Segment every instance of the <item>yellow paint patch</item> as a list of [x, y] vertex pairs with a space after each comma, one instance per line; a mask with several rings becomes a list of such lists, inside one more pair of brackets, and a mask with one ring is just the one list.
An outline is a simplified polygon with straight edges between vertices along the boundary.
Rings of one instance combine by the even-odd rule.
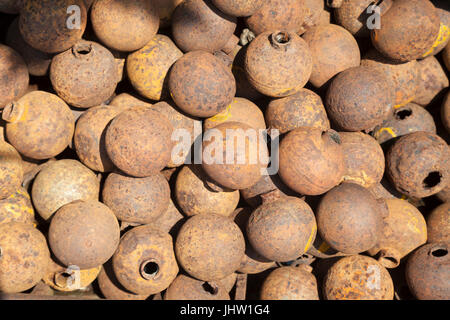
[[449, 39], [450, 35], [450, 27], [441, 23], [439, 33], [437, 38], [433, 45], [422, 57], [426, 57], [430, 55], [434, 52], [437, 47], [445, 43]]
[[310, 247], [311, 243], [312, 243], [313, 237], [316, 231], [316, 226], [314, 225], [311, 232], [310, 236], [306, 245], [304, 249], [304, 252], [307, 252]]
[[374, 135], [377, 140], [381, 134], [382, 133], [385, 131], [389, 133], [393, 138], [396, 138], [397, 136], [395, 132], [394, 132], [392, 128], [388, 127], [384, 127], [380, 129], [374, 134]]
[[227, 120], [231, 117], [231, 105], [233, 104], [231, 104], [227, 106], [226, 110], [225, 110], [214, 116], [208, 119], [211, 121], [216, 122], [223, 122]]
[[394, 109], [397, 109], [403, 107], [408, 104], [412, 102], [414, 100], [415, 96], [411, 98], [410, 98], [407, 100], [399, 104], [394, 106]]

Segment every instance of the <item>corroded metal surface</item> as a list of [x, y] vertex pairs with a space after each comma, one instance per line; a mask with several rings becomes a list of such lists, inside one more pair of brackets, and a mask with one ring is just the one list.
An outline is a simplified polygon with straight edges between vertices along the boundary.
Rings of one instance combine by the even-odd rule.
[[164, 296], [164, 300], [231, 300], [227, 290], [223, 286], [219, 285], [215, 282], [206, 282], [192, 278], [188, 276], [183, 274], [179, 274], [167, 289]]
[[450, 203], [448, 199], [446, 202], [435, 208], [427, 217], [426, 224], [427, 222], [427, 234], [429, 243], [448, 242], [450, 241]]

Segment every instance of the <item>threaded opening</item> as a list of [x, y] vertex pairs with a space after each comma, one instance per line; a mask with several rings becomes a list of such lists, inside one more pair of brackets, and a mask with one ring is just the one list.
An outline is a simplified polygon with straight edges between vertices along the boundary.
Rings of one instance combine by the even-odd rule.
[[202, 285], [203, 290], [208, 293], [212, 295], [217, 295], [218, 293], [218, 288], [217, 286], [213, 286], [209, 283], [208, 282], [204, 282]]
[[426, 189], [430, 189], [440, 184], [442, 176], [440, 172], [436, 171], [432, 171], [434, 172], [430, 172], [427, 176], [423, 181], [423, 185]]
[[149, 280], [154, 278], [158, 275], [159, 271], [159, 265], [153, 260], [147, 260], [142, 263], [140, 267], [140, 271], [141, 275], [144, 279]]
[[402, 109], [404, 110], [399, 110], [396, 112], [395, 113], [395, 118], [398, 120], [403, 120], [411, 116], [412, 114], [412, 110], [410, 109]]
[[55, 274], [54, 279], [55, 284], [59, 287], [62, 288], [66, 288], [69, 280], [70, 279], [72, 278], [72, 275], [67, 272], [62, 272]]

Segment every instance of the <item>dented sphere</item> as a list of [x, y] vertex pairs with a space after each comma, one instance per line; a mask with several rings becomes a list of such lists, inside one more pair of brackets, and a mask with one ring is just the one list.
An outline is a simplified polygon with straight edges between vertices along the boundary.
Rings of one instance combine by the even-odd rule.
[[431, 56], [418, 62], [419, 66], [418, 86], [416, 92], [415, 98], [412, 101], [422, 106], [426, 107], [444, 90], [449, 87], [449, 80], [447, 76], [445, 71], [435, 56]]
[[388, 271], [379, 263], [374, 259], [370, 257], [359, 255], [350, 256], [342, 258], [332, 265], [325, 277], [323, 288], [323, 292], [325, 299], [330, 300], [393, 300], [394, 296], [394, 288], [392, 279]]
[[43, 277], [47, 269], [48, 264], [50, 260], [50, 255], [44, 235], [31, 225], [18, 222], [10, 222], [8, 223], [0, 224], [0, 292], [9, 293], [18, 293], [29, 289], [36, 285]]
[[449, 242], [440, 242], [425, 245], [415, 251], [408, 259], [405, 272], [407, 284], [412, 294], [419, 300], [450, 300], [450, 288], [448, 281], [450, 274]]
[[2, 115], [3, 119], [8, 122], [6, 126], [6, 134], [9, 142], [23, 155], [30, 158], [38, 160], [51, 158], [61, 153], [68, 146], [72, 139], [74, 131], [74, 120], [72, 112], [65, 102], [56, 95], [42, 91], [33, 91], [25, 95], [5, 108]]
[[266, 201], [251, 214], [247, 224], [246, 233], [251, 246], [260, 254], [269, 260], [283, 262], [294, 260], [307, 251], [315, 239], [317, 228], [314, 214], [309, 206], [301, 199], [294, 197], [286, 197], [282, 196], [272, 201]]
[[224, 65], [220, 60], [208, 52], [202, 51], [194, 51], [186, 54], [175, 62], [169, 76], [169, 87], [172, 98], [178, 107], [183, 111], [192, 116], [201, 117], [211, 117], [226, 109], [233, 99], [236, 91], [236, 83], [231, 70]]
[[340, 132], [339, 134], [341, 138], [346, 167], [346, 172], [343, 178], [343, 181], [356, 183], [366, 188], [370, 188], [382, 180], [385, 168], [385, 159], [383, 151], [379, 143], [374, 138], [367, 134], [360, 132]]
[[56, 212], [51, 221], [48, 233], [48, 239], [51, 250], [57, 259], [65, 266], [75, 265], [81, 269], [87, 269], [94, 268], [104, 263], [110, 259], [119, 245], [120, 231], [119, 224], [114, 214], [106, 205], [94, 200], [83, 201], [79, 200], [65, 205]]
[[214, 214], [205, 215], [201, 214], [189, 218], [182, 226], [178, 234], [175, 245], [175, 251], [177, 260], [182, 268], [190, 275], [200, 280], [207, 281], [220, 280], [225, 278], [237, 270], [239, 267], [245, 252], [245, 239], [240, 229], [230, 218]]
[[154, 110], [143, 106], [136, 106], [119, 114], [110, 124], [106, 132], [105, 139], [106, 149], [109, 157], [118, 168], [128, 174], [137, 177], [144, 177], [153, 175], [162, 170], [170, 160], [173, 143], [171, 136], [173, 128], [167, 117]]
[[2, 75], [0, 82], [0, 109], [4, 108], [4, 107], [17, 99], [21, 98], [27, 91], [29, 82], [29, 76], [27, 66], [22, 57], [13, 49], [0, 43], [0, 72]]
[[301, 194], [306, 195], [319, 195], [326, 192], [338, 184], [345, 173], [345, 163], [343, 149], [340, 138], [338, 133], [333, 130], [324, 131], [318, 128], [308, 127], [301, 127], [291, 131], [282, 139], [279, 149], [279, 174], [281, 179], [288, 187]]
[[92, 6], [90, 13], [91, 22], [96, 35], [102, 43], [111, 48], [120, 51], [134, 51], [143, 47], [156, 35], [159, 25], [159, 18], [156, 6], [152, 1], [142, 0], [97, 0]]
[[448, 145], [443, 139], [436, 135], [431, 133], [419, 131], [408, 134], [399, 138], [389, 150], [386, 155], [387, 174], [393, 184], [398, 191], [408, 196], [419, 198], [427, 197], [437, 193], [443, 189], [450, 181], [450, 153]]
[[130, 177], [119, 173], [110, 173], [105, 181], [102, 193], [103, 202], [111, 209], [119, 220], [131, 223], [148, 224], [160, 217], [167, 209], [169, 205], [170, 195], [170, 188], [168, 183], [162, 174], [158, 173], [149, 177], [141, 178]]
[[[50, 69], [50, 78], [53, 88], [60, 97], [70, 105], [80, 108], [88, 108], [99, 105], [112, 96], [119, 80], [117, 70], [116, 62], [112, 53], [98, 43], [87, 41], [79, 41], [70, 49], [53, 57]], [[70, 68], [71, 72], [66, 72]]]
[[383, 213], [381, 205], [375, 198], [371, 192], [358, 184], [350, 183], [343, 183], [328, 192], [320, 201], [316, 214], [319, 235], [335, 250], [348, 254], [355, 254], [363, 252], [374, 247], [379, 239], [383, 226]]
[[346, 30], [340, 26], [333, 24], [329, 24], [310, 28], [302, 37], [310, 48], [311, 54], [313, 58], [313, 66], [310, 81], [315, 87], [320, 88], [337, 74], [350, 68], [359, 66], [361, 59], [358, 44], [353, 36]]
[[168, 95], [167, 88], [167, 76], [171, 67], [183, 54], [176, 46], [169, 37], [162, 35], [157, 35], [147, 43], [143, 48], [128, 55], [126, 63], [127, 73], [129, 80], [138, 93], [149, 99], [158, 100]]
[[75, 150], [81, 162], [94, 171], [105, 172], [109, 172], [113, 170], [114, 166], [107, 153], [105, 143], [104, 137], [109, 124], [118, 114], [127, 109], [126, 107], [120, 107], [113, 105], [108, 106], [104, 105], [99, 105], [101, 106], [94, 107], [84, 112], [77, 122], [74, 134], [74, 142]]
[[311, 274], [312, 268], [305, 265], [300, 265], [298, 266], [286, 266], [277, 268], [271, 272], [267, 278], [265, 279], [261, 289], [260, 296], [261, 300], [319, 300], [317, 281], [314, 275]]
[[235, 122], [225, 122], [205, 132], [203, 139], [203, 161], [202, 166], [207, 175], [215, 182], [222, 187], [234, 190], [247, 188], [252, 186], [261, 178], [263, 169], [267, 167], [268, 151], [267, 146], [258, 130], [243, 123]]
[[372, 42], [376, 49], [389, 58], [403, 62], [418, 59], [425, 55], [433, 45], [438, 36], [440, 28], [440, 19], [437, 11], [433, 4], [428, 0], [395, 0], [391, 7], [381, 18], [381, 28], [374, 28], [371, 33]]
[[380, 71], [372, 67], [360, 66], [345, 70], [336, 76], [331, 82], [326, 94], [325, 100], [325, 104], [330, 120], [334, 121], [339, 128], [346, 131], [353, 131], [370, 130], [387, 118], [394, 105], [394, 97], [392, 89], [389, 85], [386, 76]]
[[121, 285], [130, 291], [140, 295], [155, 294], [160, 292], [168, 287], [177, 276], [179, 269], [175, 257], [172, 238], [169, 234], [156, 229], [150, 225], [145, 225], [136, 227], [125, 233], [121, 239], [119, 246], [112, 259], [114, 273]]
[[99, 181], [94, 173], [89, 169], [76, 160], [68, 159], [64, 159], [48, 163], [43, 167], [35, 179], [32, 188], [32, 197], [33, 203], [38, 213], [43, 219], [47, 220], [59, 209], [63, 206], [75, 200], [98, 200], [99, 194]]
[[179, 48], [185, 52], [203, 50], [211, 53], [222, 49], [233, 34], [236, 28], [236, 18], [227, 15], [222, 12], [213, 5], [210, 0], [184, 0], [175, 10], [172, 16], [172, 35], [175, 42]]
[[285, 97], [296, 93], [308, 82], [313, 68], [313, 58], [308, 44], [294, 32], [276, 31], [268, 31], [261, 34], [249, 44], [245, 58], [245, 68], [250, 84], [257, 89], [260, 93], [273, 97]]
[[17, 189], [21, 186], [24, 174], [24, 169], [22, 163], [22, 159], [20, 155], [14, 147], [10, 144], [0, 138], [0, 199], [4, 199], [8, 197], [15, 193]]
[[19, 28], [24, 40], [31, 46], [40, 51], [48, 53], [58, 53], [69, 49], [81, 39], [86, 28], [87, 20], [87, 11], [83, 0], [62, 0], [58, 1], [50, 0], [25, 0], [24, 5], [21, 11], [19, 21]]
[[416, 96], [417, 89], [419, 85], [419, 80], [420, 64], [415, 60], [407, 62], [397, 62], [385, 57], [376, 50], [372, 49], [365, 55], [361, 61], [361, 65], [375, 68], [385, 74], [388, 85], [392, 88], [395, 99], [394, 103], [396, 108], [401, 107], [412, 101]]
[[420, 211], [407, 201], [399, 199], [386, 199], [388, 211], [388, 216], [383, 219], [384, 223], [382, 232], [376, 245], [367, 252], [373, 256], [378, 254], [378, 260], [385, 268], [395, 268], [400, 264], [400, 260], [415, 249], [426, 243], [427, 239], [427, 226], [424, 218]]
[[321, 97], [311, 90], [303, 88], [299, 90], [296, 94], [286, 97], [272, 100], [269, 104], [266, 110], [265, 115], [268, 127], [272, 129], [277, 129], [282, 134], [300, 127], [315, 127], [324, 130], [330, 129], [330, 124]]
[[178, 204], [183, 211], [187, 216], [191, 216], [199, 214], [216, 214], [224, 216], [230, 216], [238, 204], [240, 196], [238, 190], [230, 190], [216, 191], [212, 189], [208, 184], [209, 177], [206, 175], [201, 166], [197, 165], [185, 165], [180, 171], [177, 176], [175, 186], [175, 196]]

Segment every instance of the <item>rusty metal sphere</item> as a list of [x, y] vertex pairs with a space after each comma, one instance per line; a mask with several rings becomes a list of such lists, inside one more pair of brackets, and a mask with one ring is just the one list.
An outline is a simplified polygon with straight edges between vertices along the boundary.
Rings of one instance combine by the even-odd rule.
[[283, 97], [291, 95], [299, 91], [309, 80], [313, 67], [313, 60], [312, 53], [307, 43], [294, 32], [280, 30], [266, 31], [255, 38], [249, 45], [245, 57], [245, 68], [250, 84], [256, 88], [260, 93], [273, 97]]
[[261, 110], [256, 104], [249, 100], [244, 98], [237, 97], [230, 103], [225, 110], [212, 117], [205, 119], [204, 124], [204, 129], [205, 131], [215, 127], [225, 122], [238, 122], [246, 124], [257, 130], [266, 130], [266, 125], [264, 116]]
[[101, 265], [110, 259], [119, 245], [120, 231], [118, 222], [113, 212], [105, 205], [99, 202], [92, 200], [86, 201], [78, 200], [63, 206], [56, 212], [51, 221], [48, 234], [48, 239], [50, 247], [54, 255], [63, 265], [68, 266], [74, 265], [82, 269], [89, 269]]
[[171, 66], [184, 55], [176, 46], [169, 37], [162, 35], [156, 35], [141, 49], [128, 55], [126, 63], [127, 73], [129, 80], [138, 93], [149, 99], [158, 100], [168, 95], [167, 88], [168, 73]]
[[218, 283], [214, 282], [206, 282], [192, 278], [188, 276], [183, 274], [179, 274], [167, 289], [164, 296], [164, 300], [230, 300], [230, 297], [226, 288]]
[[103, 202], [111, 209], [119, 220], [132, 223], [147, 224], [153, 222], [167, 210], [170, 198], [170, 188], [168, 182], [160, 172], [156, 174], [145, 178], [136, 178], [113, 172], [109, 174], [104, 184], [102, 195]]
[[166, 116], [172, 125], [174, 130], [172, 134], [175, 134], [173, 138], [178, 139], [178, 136], [176, 131], [184, 137], [186, 132], [190, 134], [190, 139], [184, 139], [181, 141], [177, 140], [177, 148], [172, 151], [173, 153], [167, 167], [171, 168], [180, 166], [190, 159], [188, 157], [190, 154], [191, 148], [195, 140], [198, 139], [201, 133], [202, 123], [199, 119], [186, 115], [179, 110], [171, 100], [167, 102], [160, 102], [153, 105], [152, 110], [157, 111]]
[[436, 195], [441, 201], [446, 202], [450, 201], [450, 184], [446, 186], [446, 187], [436, 194]]
[[443, 51], [442, 57], [445, 65], [447, 68], [447, 70], [450, 70], [450, 44], [447, 44], [447, 45]]
[[18, 52], [26, 63], [29, 74], [35, 76], [43, 76], [47, 75], [52, 58], [52, 54], [45, 53], [35, 49], [29, 45], [25, 41], [20, 33], [18, 24], [19, 18], [16, 18], [11, 24], [8, 29], [5, 42], [9, 46]]
[[7, 105], [15, 100], [20, 98], [27, 92], [29, 81], [29, 76], [27, 66], [22, 57], [12, 48], [2, 44], [0, 44], [0, 71], [3, 76], [0, 82], [0, 109], [3, 109]]
[[245, 252], [245, 239], [240, 229], [230, 218], [214, 214], [200, 214], [189, 218], [182, 226], [178, 234], [175, 245], [175, 251], [177, 259], [181, 267], [190, 275], [200, 280], [206, 281], [221, 280], [236, 271], [239, 267]]
[[418, 85], [415, 97], [413, 100], [413, 102], [425, 107], [429, 105], [442, 91], [449, 87], [449, 80], [443, 68], [439, 62], [434, 56], [431, 56], [418, 62], [419, 68]]
[[335, 250], [348, 254], [355, 254], [363, 252], [374, 247], [379, 239], [383, 226], [383, 212], [380, 204], [375, 198], [371, 192], [358, 184], [350, 183], [344, 183], [331, 190], [321, 199], [316, 213], [317, 219], [318, 231], [321, 237]]
[[43, 277], [46, 271], [50, 259], [50, 255], [44, 235], [31, 225], [18, 222], [0, 223], [0, 292], [9, 293], [21, 292], [29, 289], [36, 285]]
[[56, 95], [42, 91], [35, 91], [28, 93], [18, 100], [5, 107], [2, 116], [3, 120], [8, 122], [6, 126], [6, 134], [9, 142], [23, 155], [30, 158], [39, 160], [51, 158], [61, 153], [69, 144], [72, 140], [74, 129], [74, 120], [72, 112], [65, 102]]
[[24, 4], [24, 0], [0, 0], [0, 12], [6, 13], [9, 14], [16, 14], [20, 13], [20, 11]]
[[306, 12], [304, 20], [298, 32], [299, 36], [311, 28], [316, 26], [330, 23], [330, 17], [328, 17], [328, 21], [326, 21], [324, 11], [325, 13], [325, 2], [321, 1], [311, 0], [303, 0]]
[[265, 113], [265, 117], [268, 127], [272, 129], [278, 129], [281, 134], [282, 134], [300, 127], [315, 127], [324, 130], [330, 129], [330, 124], [321, 97], [311, 90], [302, 88], [296, 94], [286, 97], [272, 100], [269, 104]]
[[233, 34], [236, 28], [236, 18], [225, 14], [215, 7], [210, 0], [184, 0], [175, 10], [172, 16], [172, 33], [173, 39], [179, 48], [185, 52], [203, 50], [211, 53], [222, 49]]
[[173, 127], [167, 118], [158, 112], [149, 108], [141, 106], [136, 106], [119, 114], [110, 124], [106, 132], [105, 143], [107, 152], [114, 165], [127, 174], [138, 177], [144, 177], [153, 175], [162, 170], [170, 160], [173, 143], [171, 136]]
[[179, 210], [174, 204], [170, 199], [168, 208], [164, 213], [151, 223], [160, 230], [169, 233], [176, 233], [177, 229], [181, 224], [184, 218], [183, 214]]
[[156, 7], [151, 1], [143, 0], [97, 0], [92, 6], [90, 13], [91, 22], [96, 35], [102, 43], [111, 48], [120, 51], [134, 51], [142, 48], [156, 35], [159, 25], [159, 17]]
[[296, 267], [291, 266], [279, 267], [272, 271], [264, 281], [261, 288], [260, 296], [261, 300], [319, 300], [317, 281], [314, 275], [311, 274], [312, 268], [305, 265], [300, 265]]
[[242, 197], [250, 206], [254, 208], [259, 207], [262, 203], [262, 199], [263, 195], [270, 192], [275, 190], [279, 190], [283, 194], [290, 196], [297, 196], [298, 194], [289, 188], [283, 183], [278, 174], [276, 175], [270, 175], [266, 168], [265, 172], [256, 184], [248, 188], [239, 190]]
[[[257, 252], [255, 250], [250, 244], [246, 236], [246, 242], [245, 253], [237, 272], [245, 274], [257, 274], [266, 270], [272, 268], [276, 266], [276, 262], [267, 259]], [[254, 208], [246, 207], [235, 209], [233, 214], [234, 222], [238, 225], [241, 230], [243, 234], [246, 234], [246, 229], [248, 222]]]
[[427, 225], [427, 234], [429, 243], [448, 242], [450, 241], [450, 202], [447, 201], [434, 209], [427, 217], [426, 223]]
[[387, 118], [393, 107], [394, 97], [392, 88], [389, 86], [387, 78], [382, 72], [372, 67], [361, 66], [348, 69], [337, 75], [331, 82], [325, 97], [325, 104], [330, 120], [334, 121], [339, 128], [348, 131], [370, 130]]
[[284, 30], [295, 33], [299, 32], [306, 17], [307, 11], [304, 1], [288, 0], [268, 0], [264, 2], [263, 6], [252, 15], [245, 20], [250, 30], [257, 35], [267, 31]]
[[111, 105], [109, 106], [102, 105], [91, 108], [83, 113], [77, 121], [74, 134], [74, 142], [75, 150], [81, 162], [93, 170], [101, 172], [109, 172], [113, 170], [114, 166], [107, 153], [104, 138], [107, 128], [111, 120], [128, 108]]
[[174, 252], [172, 238], [169, 234], [156, 229], [150, 225], [146, 225], [136, 227], [125, 233], [121, 239], [119, 246], [112, 259], [114, 273], [117, 279], [123, 287], [130, 291], [140, 295], [155, 294], [160, 292], [168, 287], [176, 277], [179, 270]]
[[418, 131], [423, 131], [435, 134], [436, 132], [436, 126], [432, 116], [425, 108], [413, 103], [409, 103], [402, 107], [394, 109], [392, 115], [380, 125], [376, 126], [372, 133], [373, 137], [381, 144], [401, 136]]
[[438, 243], [431, 243], [423, 246], [415, 251], [408, 259], [405, 272], [407, 284], [412, 294], [419, 300], [450, 300], [450, 287], [448, 281], [450, 274], [450, 260], [449, 252], [450, 242], [440, 242]]
[[170, 27], [173, 13], [177, 6], [185, 0], [173, 0], [169, 1], [165, 0], [152, 0], [154, 6], [158, 12], [158, 13], [160, 20], [160, 28], [163, 28]]
[[[369, 16], [368, 9], [374, 2], [371, 0], [345, 0], [343, 1], [334, 1], [334, 3], [339, 3], [339, 6], [333, 6], [335, 18], [338, 24], [342, 26], [356, 37], [361, 38], [368, 37], [371, 31], [367, 28], [367, 24]], [[376, 3], [380, 9], [379, 15], [382, 15], [391, 7], [393, 0]], [[372, 10], [372, 14], [377, 12], [373, 9]]]
[[[109, 50], [97, 43], [83, 40], [76, 43], [71, 49], [54, 56], [50, 68], [50, 79], [54, 89], [59, 96], [70, 105], [80, 108], [88, 108], [99, 105], [112, 96], [119, 80], [116, 63], [113, 55]], [[70, 68], [71, 72], [66, 72]]]
[[262, 135], [255, 129], [243, 123], [235, 122], [225, 122], [206, 132], [203, 138], [203, 161], [202, 166], [207, 175], [215, 182], [222, 187], [234, 190], [247, 188], [257, 183], [263, 174], [262, 170], [268, 165], [264, 162], [268, 159], [268, 150]]
[[282, 139], [279, 149], [279, 175], [282, 180], [288, 187], [301, 194], [306, 195], [319, 195], [326, 192], [338, 184], [345, 173], [345, 160], [340, 138], [337, 132], [330, 130], [324, 131], [320, 129], [311, 127], [302, 127], [291, 131]]
[[256, 101], [264, 96], [254, 88], [249, 81], [247, 74], [245, 70], [245, 59], [248, 46], [239, 46], [236, 53], [231, 67], [236, 83], [236, 96], [239, 97], [245, 98], [251, 101]]
[[385, 14], [380, 18], [381, 28], [377, 28], [373, 29], [371, 34], [372, 42], [376, 49], [389, 58], [400, 61], [409, 61], [421, 58], [433, 45], [438, 36], [440, 27], [440, 19], [437, 11], [433, 4], [428, 0], [396, 0]]
[[19, 29], [25, 41], [34, 48], [40, 51], [48, 53], [58, 53], [69, 49], [77, 42], [81, 39], [86, 27], [87, 21], [87, 11], [83, 0], [62, 0], [58, 1], [50, 0], [25, 0], [19, 19]]
[[386, 199], [388, 214], [384, 219], [383, 230], [376, 245], [367, 252], [373, 256], [378, 254], [378, 260], [385, 268], [395, 268], [400, 264], [400, 260], [415, 249], [426, 243], [427, 239], [427, 226], [424, 218], [420, 211], [407, 201], [399, 199]]
[[294, 260], [307, 251], [315, 238], [317, 229], [316, 222], [313, 211], [303, 200], [295, 197], [286, 197], [282, 196], [277, 199], [270, 199], [264, 203], [253, 212], [249, 218], [247, 225], [246, 232], [249, 242], [256, 251], [268, 260], [283, 262]]
[[33, 203], [38, 213], [43, 219], [47, 220], [59, 209], [63, 206], [75, 200], [98, 200], [99, 194], [99, 181], [94, 173], [89, 169], [76, 160], [68, 159], [64, 159], [50, 163], [43, 167], [35, 179], [32, 188], [32, 197]]
[[21, 184], [24, 176], [24, 170], [21, 157], [15, 148], [10, 144], [0, 138], [0, 199], [4, 199], [14, 194]]
[[356, 183], [366, 188], [369, 188], [380, 182], [383, 177], [385, 166], [385, 159], [383, 151], [380, 145], [374, 138], [367, 134], [360, 132], [339, 132], [344, 153], [346, 168], [346, 172], [343, 178], [343, 181]]
[[169, 76], [169, 87], [172, 98], [178, 107], [183, 111], [190, 115], [198, 117], [211, 117], [224, 110], [233, 100], [236, 90], [236, 84], [231, 70], [224, 65], [220, 60], [210, 53], [203, 51], [194, 51], [186, 54], [175, 62]]
[[238, 190], [232, 190], [214, 191], [208, 184], [208, 180], [210, 180], [200, 165], [185, 165], [178, 174], [175, 185], [175, 195], [177, 203], [187, 216], [191, 216], [199, 214], [215, 214], [225, 216], [231, 216], [238, 204], [240, 196]]
[[393, 184], [398, 191], [408, 196], [421, 198], [433, 195], [442, 190], [450, 181], [450, 151], [448, 145], [443, 139], [436, 135], [428, 132], [419, 131], [408, 134], [399, 138], [389, 150], [386, 155], [387, 165], [387, 174]]
[[439, 3], [434, 2], [433, 4], [436, 6], [436, 9], [440, 19], [440, 28], [438, 36], [435, 41], [433, 45], [427, 53], [423, 57], [427, 57], [432, 55], [436, 55], [444, 49], [448, 43], [450, 39], [450, 7], [447, 2], [444, 8], [439, 8]]
[[15, 193], [12, 193], [9, 197], [0, 200], [0, 224], [4, 223], [13, 222], [19, 222], [28, 224], [33, 225], [35, 222], [35, 218], [34, 211], [30, 196], [24, 188], [20, 187]]
[[261, 0], [212, 0], [212, 3], [219, 9], [226, 14], [236, 17], [247, 17], [252, 15], [258, 11], [267, 1]]
[[361, 61], [361, 65], [375, 68], [385, 74], [389, 85], [392, 89], [395, 97], [395, 107], [397, 108], [401, 107], [414, 100], [419, 84], [419, 76], [420, 66], [418, 62], [414, 60], [407, 62], [397, 62], [383, 56], [376, 50], [372, 49], [365, 55]]
[[55, 290], [63, 292], [69, 292], [81, 289], [86, 287], [96, 280], [102, 267], [101, 265], [93, 268], [85, 269], [68, 268], [62, 265], [53, 259], [51, 259], [45, 275], [42, 280], [45, 284], [49, 286]]
[[393, 300], [394, 296], [394, 288], [392, 279], [388, 271], [379, 263], [374, 259], [370, 257], [359, 255], [350, 256], [342, 258], [332, 265], [326, 274], [323, 286], [323, 292], [325, 299], [330, 300]]
[[101, 292], [106, 299], [113, 300], [146, 300], [150, 295], [141, 295], [135, 294], [129, 291], [122, 286], [118, 281], [114, 273], [112, 266], [111, 260], [104, 264], [98, 276], [98, 280], [97, 281]]
[[142, 100], [138, 98], [133, 95], [126, 93], [121, 93], [113, 98], [110, 103], [109, 105], [114, 106], [122, 107], [127, 109], [131, 107], [138, 106], [151, 107], [154, 105], [146, 101]]
[[320, 88], [336, 75], [341, 72], [350, 68], [359, 66], [361, 59], [358, 44], [353, 36], [346, 30], [340, 26], [331, 24], [310, 28], [302, 37], [310, 48], [311, 54], [313, 58], [313, 66], [310, 81], [315, 87]]
[[450, 90], [449, 92], [444, 99], [443, 106], [442, 104], [441, 111], [441, 119], [448, 133], [449, 132], [450, 134]]

